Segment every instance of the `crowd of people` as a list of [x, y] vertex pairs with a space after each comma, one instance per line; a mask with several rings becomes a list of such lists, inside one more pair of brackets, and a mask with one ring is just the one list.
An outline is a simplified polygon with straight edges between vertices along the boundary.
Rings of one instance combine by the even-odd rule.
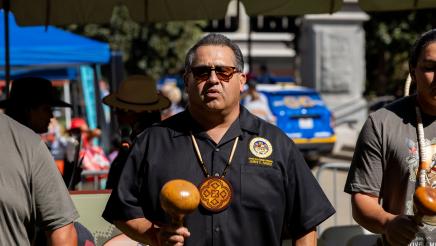
[[[0, 101], [4, 114], [0, 114], [0, 245], [38, 245], [42, 242], [52, 245], [74, 245], [84, 242], [77, 233], [86, 229], [77, 220], [79, 216], [68, 193], [80, 179], [80, 170], [107, 169], [108, 173], [106, 188], [112, 191], [102, 216], [133, 240], [148, 245], [281, 245], [282, 239], [291, 238], [294, 246], [317, 245], [316, 227], [336, 212], [311, 172], [297, 147], [274, 123], [274, 117], [268, 109], [261, 94], [256, 91], [256, 83], [272, 83], [266, 70], [259, 81], [248, 80], [244, 70], [244, 61], [240, 48], [223, 34], [208, 34], [188, 50], [185, 61], [184, 85], [187, 96], [186, 107], [181, 106], [183, 94], [175, 84], [165, 84], [159, 88], [153, 78], [143, 75], [132, 75], [123, 80], [118, 88], [104, 97], [101, 101], [114, 112], [118, 124], [119, 146], [113, 158], [108, 158], [102, 149], [93, 140], [102, 134], [98, 129], [89, 129], [85, 119], [74, 117], [64, 140], [60, 140], [59, 127], [53, 119], [53, 108], [72, 106], [59, 98], [50, 81], [42, 78], [30, 77], [13, 80], [9, 98]], [[436, 57], [436, 30], [431, 30], [420, 37], [412, 48], [409, 63], [411, 78], [416, 84], [417, 92], [370, 114], [360, 134], [345, 189], [352, 196], [353, 216], [359, 224], [371, 231], [382, 235], [382, 245], [407, 245], [411, 243], [430, 245], [436, 242], [435, 226], [436, 211], [431, 190], [436, 186], [434, 165], [435, 161], [436, 93], [435, 85]], [[182, 223], [176, 223], [178, 214], [167, 214], [161, 205], [161, 188], [170, 180], [184, 179], [199, 188], [199, 207], [185, 217]], [[44, 139], [51, 144], [53, 156], [39, 134], [48, 133]], [[424, 203], [415, 190], [424, 187]], [[56, 165], [54, 158], [66, 160], [62, 165]]]

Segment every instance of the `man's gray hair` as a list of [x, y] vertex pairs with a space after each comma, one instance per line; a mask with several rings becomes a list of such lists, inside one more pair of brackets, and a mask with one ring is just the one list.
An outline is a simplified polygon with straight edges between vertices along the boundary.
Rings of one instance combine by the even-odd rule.
[[190, 48], [186, 56], [185, 61], [185, 72], [189, 71], [192, 65], [195, 53], [198, 48], [202, 46], [212, 45], [219, 46], [226, 46], [230, 48], [233, 52], [235, 56], [235, 66], [237, 71], [243, 72], [244, 65], [243, 56], [241, 51], [238, 45], [225, 36], [221, 34], [217, 34], [213, 33], [214, 34], [209, 34], [204, 37], [197, 42], [194, 46]]

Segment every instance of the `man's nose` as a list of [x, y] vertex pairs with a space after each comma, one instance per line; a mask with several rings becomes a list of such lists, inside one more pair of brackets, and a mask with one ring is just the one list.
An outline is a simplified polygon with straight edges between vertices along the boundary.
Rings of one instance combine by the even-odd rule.
[[207, 80], [214, 83], [218, 83], [220, 81], [216, 74], [215, 70], [211, 70], [209, 76], [209, 80]]

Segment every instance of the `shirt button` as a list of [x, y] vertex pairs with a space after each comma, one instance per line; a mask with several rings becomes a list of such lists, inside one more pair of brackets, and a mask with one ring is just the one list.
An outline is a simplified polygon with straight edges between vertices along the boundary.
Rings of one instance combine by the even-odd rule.
[[215, 152], [219, 152], [221, 150], [219, 148], [215, 148]]
[[219, 177], [220, 175], [218, 172], [214, 174], [215, 177]]
[[215, 230], [215, 232], [219, 232], [220, 231], [220, 227], [216, 227]]

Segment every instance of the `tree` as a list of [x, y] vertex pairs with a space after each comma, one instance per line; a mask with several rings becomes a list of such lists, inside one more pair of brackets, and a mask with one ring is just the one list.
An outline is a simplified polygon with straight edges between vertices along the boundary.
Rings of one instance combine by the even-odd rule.
[[386, 13], [370, 13], [370, 20], [364, 24], [366, 35], [366, 63], [367, 75], [366, 90], [365, 94], [379, 96], [389, 94], [400, 96], [403, 86], [408, 74], [408, 59], [409, 51], [414, 42], [423, 32], [427, 31], [436, 26], [436, 17], [433, 9], [424, 10]]
[[184, 57], [187, 50], [202, 34], [202, 27], [206, 23], [201, 21], [194, 21], [159, 23], [153, 23], [141, 24], [134, 21], [130, 18], [127, 8], [121, 7], [117, 7], [114, 11], [110, 24], [106, 25], [98, 25], [94, 24], [82, 25], [71, 25], [67, 29], [76, 33], [109, 43], [112, 50], [117, 50], [122, 51], [125, 68], [127, 74], [147, 74], [152, 76], [156, 79], [167, 74], [177, 74], [184, 66]]

